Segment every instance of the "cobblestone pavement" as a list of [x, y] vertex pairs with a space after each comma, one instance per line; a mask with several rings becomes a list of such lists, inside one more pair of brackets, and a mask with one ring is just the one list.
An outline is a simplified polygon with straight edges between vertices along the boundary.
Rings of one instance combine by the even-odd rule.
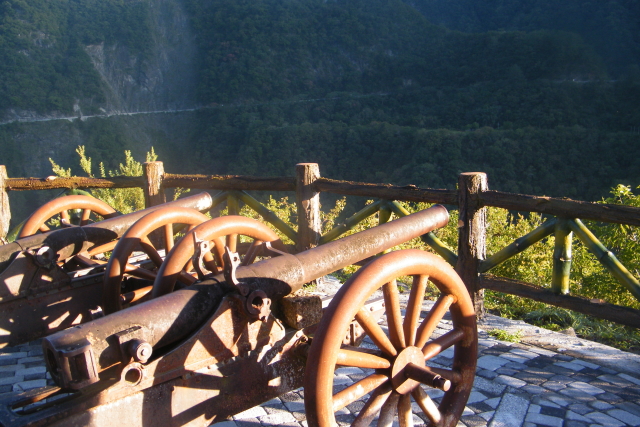
[[[640, 356], [623, 352], [575, 338], [571, 338], [518, 322], [508, 321], [490, 316], [488, 321], [480, 325], [479, 354], [477, 374], [472, 392], [458, 426], [527, 426], [577, 427], [588, 426], [640, 426]], [[42, 386], [51, 381], [46, 372], [39, 343], [33, 342], [26, 345], [0, 350], [0, 396]], [[237, 415], [232, 419], [217, 423], [216, 427], [281, 426], [306, 426], [304, 410], [304, 389], [298, 389]], [[524, 331], [525, 340], [536, 344], [503, 342], [490, 337], [483, 329], [491, 329], [497, 326], [504, 329]], [[368, 371], [356, 368], [342, 368], [337, 370], [334, 385], [336, 389], [344, 388], [367, 375]], [[336, 415], [340, 425], [349, 425], [363, 402], [354, 402]], [[447, 350], [428, 363], [432, 366], [446, 367], [451, 365], [452, 350]], [[425, 425], [425, 419], [415, 403], [414, 426]], [[451, 329], [451, 322], [444, 318], [435, 334], [441, 334]], [[432, 389], [425, 389], [435, 402], [439, 402], [442, 392]], [[424, 310], [430, 309], [430, 303], [425, 302]]]

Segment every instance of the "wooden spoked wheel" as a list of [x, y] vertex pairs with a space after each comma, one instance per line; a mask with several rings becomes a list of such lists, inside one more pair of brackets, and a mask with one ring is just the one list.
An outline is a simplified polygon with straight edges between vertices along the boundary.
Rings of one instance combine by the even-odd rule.
[[[364, 405], [353, 421], [352, 426], [364, 426], [372, 424], [377, 417], [377, 426], [391, 426], [396, 415], [401, 427], [413, 425], [412, 400], [416, 403], [432, 426], [454, 427], [463, 412], [474, 380], [477, 355], [477, 335], [475, 315], [471, 300], [462, 281], [448, 264], [436, 256], [419, 250], [404, 250], [386, 254], [364, 267], [341, 288], [325, 312], [312, 343], [306, 367], [304, 388], [306, 414], [309, 425], [315, 427], [332, 427], [337, 425], [334, 413], [357, 401], [365, 401]], [[369, 375], [340, 391], [334, 390], [334, 371], [341, 366], [374, 370]], [[342, 345], [345, 333], [353, 319], [357, 321], [377, 348], [375, 350]], [[379, 287], [383, 291], [388, 332], [363, 308], [367, 300]], [[396, 277], [413, 276], [413, 283], [406, 309], [406, 315], [402, 319]], [[420, 321], [424, 292], [430, 280], [442, 294], [424, 319]], [[429, 366], [429, 361], [450, 346], [454, 347], [452, 366], [446, 369]], [[448, 311], [451, 315], [453, 329], [437, 338], [430, 338], [439, 322]], [[430, 387], [445, 391], [441, 403], [437, 406], [425, 391]]]
[[[150, 233], [161, 228], [164, 232], [164, 246], [168, 253], [174, 246], [174, 224], [185, 224], [189, 226], [189, 230], [210, 219], [195, 209], [169, 207], [156, 210], [139, 219], [135, 224], [126, 231], [115, 247], [107, 265], [104, 278], [103, 293], [103, 311], [108, 314], [118, 311], [122, 308], [123, 304], [137, 301], [151, 291], [151, 286], [137, 290], [126, 298], [121, 295], [121, 284], [125, 273], [134, 276], [152, 281], [156, 278], [156, 271], [130, 265], [128, 261], [134, 251], [141, 249], [146, 253], [157, 269], [163, 264], [163, 259], [149, 238]], [[177, 275], [180, 280], [187, 284], [197, 281], [194, 277], [183, 272]], [[209, 261], [213, 261], [213, 257], [208, 257]]]
[[225, 246], [233, 252], [237, 252], [239, 236], [246, 236], [251, 242], [242, 259], [240, 265], [248, 265], [254, 262], [256, 258], [262, 251], [264, 242], [270, 242], [274, 247], [281, 251], [285, 250], [277, 234], [266, 225], [250, 218], [239, 216], [225, 216], [212, 219], [194, 228], [175, 246], [167, 256], [159, 271], [153, 286], [153, 298], [172, 292], [181, 271], [188, 269], [195, 250], [194, 241], [194, 234], [199, 240], [212, 242], [211, 251], [217, 264], [216, 272], [221, 272], [224, 266], [224, 260]]
[[71, 195], [57, 198], [43, 205], [32, 214], [25, 223], [19, 233], [18, 238], [22, 238], [35, 234], [39, 231], [44, 232], [51, 231], [46, 222], [57, 216], [60, 216], [61, 227], [68, 227], [76, 225], [85, 225], [95, 221], [95, 215], [92, 220], [92, 214], [97, 214], [104, 218], [110, 218], [116, 216], [117, 212], [110, 206], [101, 200], [88, 196], [78, 195]]

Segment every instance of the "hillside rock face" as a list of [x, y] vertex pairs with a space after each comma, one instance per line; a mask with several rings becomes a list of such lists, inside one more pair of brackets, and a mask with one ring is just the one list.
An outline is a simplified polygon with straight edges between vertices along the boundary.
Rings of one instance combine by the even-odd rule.
[[85, 50], [90, 57], [104, 84], [107, 103], [103, 108], [107, 114], [118, 113], [152, 111], [167, 111], [194, 108], [196, 90], [195, 61], [197, 53], [193, 35], [189, 27], [188, 18], [179, 2], [175, 0], [153, 0], [149, 8], [152, 31], [152, 44], [151, 53], [145, 56], [132, 54], [125, 46], [116, 45], [109, 46], [104, 44], [86, 46]]

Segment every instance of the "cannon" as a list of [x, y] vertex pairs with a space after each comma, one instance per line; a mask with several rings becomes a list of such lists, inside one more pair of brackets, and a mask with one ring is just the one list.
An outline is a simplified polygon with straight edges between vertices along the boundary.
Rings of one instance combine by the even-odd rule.
[[[441, 205], [294, 255], [286, 253], [266, 234], [257, 233], [243, 261], [230, 247], [237, 234], [253, 234], [253, 228], [238, 218], [218, 218], [195, 227], [169, 251], [144, 301], [124, 309], [117, 304], [117, 288], [109, 280], [117, 280], [122, 271], [115, 249], [104, 282], [104, 292], [113, 294], [111, 314], [55, 333], [43, 339], [43, 348], [48, 371], [57, 384], [7, 398], [0, 402], [0, 426], [105, 426], [109, 425], [156, 426], [209, 425], [301, 386], [305, 386], [305, 407], [309, 425], [325, 427], [336, 425], [335, 412], [368, 394], [369, 397], [352, 425], [368, 425], [377, 417], [379, 425], [389, 425], [397, 414], [401, 425], [412, 425], [412, 398], [433, 425], [455, 426], [471, 391], [477, 355], [477, 334], [473, 306], [464, 285], [450, 266], [434, 255], [418, 250], [395, 251], [375, 258], [344, 284], [325, 310], [319, 323], [298, 330], [285, 327], [277, 311], [283, 298], [300, 290], [305, 283], [373, 256], [446, 224], [449, 214]], [[339, 390], [333, 382], [335, 369], [341, 365], [367, 369], [370, 373], [350, 387]], [[432, 310], [423, 317], [421, 311], [423, 295], [430, 281], [441, 293]], [[404, 318], [400, 307], [397, 278], [413, 280]], [[196, 267], [199, 279], [187, 287], [174, 285], [189, 262]], [[449, 347], [454, 347], [452, 367], [429, 366], [428, 361]], [[450, 313], [454, 329], [438, 338], [430, 337], [445, 313]], [[206, 262], [204, 253], [212, 243], [226, 246], [224, 253], [217, 255], [218, 267]], [[355, 331], [359, 329], [369, 337], [375, 348], [358, 348]], [[445, 393], [440, 405], [435, 405], [423, 387], [438, 388]], [[272, 258], [256, 259], [258, 249]], [[383, 295], [380, 303], [374, 297], [379, 291]]]
[[[211, 197], [207, 192], [125, 215], [113, 216], [113, 210], [96, 199], [73, 196], [59, 198], [44, 206], [28, 219], [22, 229], [21, 238], [13, 242], [0, 246], [0, 329], [0, 347], [11, 346], [36, 339], [75, 324], [91, 320], [95, 311], [102, 305], [101, 291], [103, 284], [103, 272], [106, 261], [90, 260], [91, 256], [114, 248], [119, 238], [138, 220], [151, 212], [161, 209], [182, 209], [186, 208], [205, 211], [211, 207]], [[109, 218], [99, 222], [47, 232], [44, 222], [54, 213], [66, 212], [70, 202], [73, 207], [82, 207], [81, 225], [90, 211], [96, 211]], [[39, 230], [43, 234], [32, 234]]]

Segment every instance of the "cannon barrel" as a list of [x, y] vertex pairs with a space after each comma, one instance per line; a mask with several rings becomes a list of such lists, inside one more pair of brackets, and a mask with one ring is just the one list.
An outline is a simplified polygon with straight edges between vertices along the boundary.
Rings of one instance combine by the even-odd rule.
[[[64, 388], [79, 389], [98, 381], [100, 372], [115, 365], [127, 363], [131, 357], [128, 349], [135, 343], [149, 345], [155, 350], [178, 341], [190, 335], [207, 320], [226, 294], [237, 289], [232, 285], [224, 282], [224, 277], [220, 275], [196, 284], [102, 318], [53, 334], [42, 341], [48, 369], [56, 383]], [[262, 290], [269, 298], [278, 299], [301, 288], [305, 283], [362, 260], [445, 225], [449, 218], [447, 210], [442, 206], [437, 205], [425, 210], [318, 247], [293, 255], [286, 254], [236, 269], [236, 277], [246, 286]]]
[[204, 192], [171, 202], [105, 220], [84, 226], [62, 229], [26, 237], [0, 247], [0, 273], [8, 266], [16, 253], [27, 250], [40, 248], [47, 245], [57, 254], [59, 259], [65, 259], [96, 246], [107, 243], [120, 237], [140, 218], [152, 211], [166, 206], [191, 208], [203, 211], [209, 209], [212, 204], [212, 198], [208, 193]]

